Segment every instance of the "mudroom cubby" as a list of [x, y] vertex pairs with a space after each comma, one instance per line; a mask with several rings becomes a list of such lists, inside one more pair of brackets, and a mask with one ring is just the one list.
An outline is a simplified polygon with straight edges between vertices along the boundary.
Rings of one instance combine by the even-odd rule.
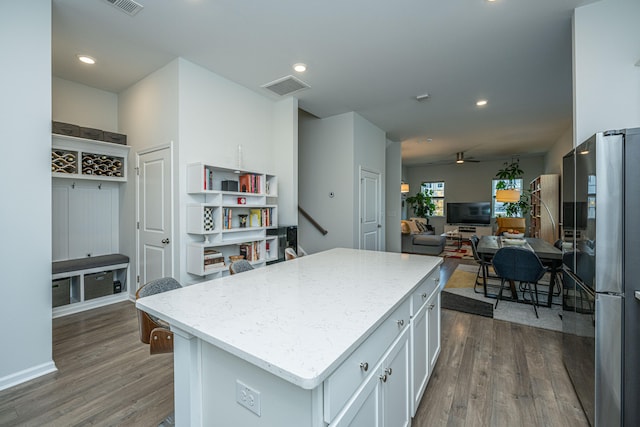
[[51, 209], [52, 231], [52, 298], [53, 318], [128, 299], [129, 267], [129, 258], [120, 253], [120, 220], [123, 185], [127, 180], [127, 166], [130, 147], [118, 144], [54, 134], [52, 138], [51, 158], [52, 184], [52, 204]]

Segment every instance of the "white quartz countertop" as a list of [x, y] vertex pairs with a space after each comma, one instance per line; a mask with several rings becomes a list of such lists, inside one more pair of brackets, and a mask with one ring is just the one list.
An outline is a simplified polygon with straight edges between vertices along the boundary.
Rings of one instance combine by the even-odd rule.
[[333, 371], [411, 292], [443, 259], [436, 257], [339, 248], [307, 256], [254, 270], [181, 288], [177, 290], [142, 298], [137, 301], [137, 307], [168, 322], [171, 326], [191, 334], [296, 385], [306, 389], [313, 389], [322, 383]]

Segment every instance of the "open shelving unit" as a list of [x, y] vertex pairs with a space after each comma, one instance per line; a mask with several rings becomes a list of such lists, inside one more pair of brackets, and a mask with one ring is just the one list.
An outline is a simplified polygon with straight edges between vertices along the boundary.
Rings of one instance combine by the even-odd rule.
[[[545, 174], [537, 177], [530, 182], [531, 202], [529, 232], [529, 236], [543, 239], [552, 244], [560, 237], [558, 223], [559, 219], [560, 187], [560, 179], [558, 174]], [[551, 220], [550, 214], [555, 222], [555, 230]], [[548, 213], [544, 205], [550, 209]]]
[[[188, 204], [186, 213], [187, 233], [194, 236], [200, 236], [201, 241], [192, 241], [187, 244], [187, 272], [199, 276], [210, 276], [217, 277], [228, 274], [229, 256], [246, 254], [246, 259], [255, 266], [265, 265], [267, 261], [276, 260], [278, 255], [278, 236], [267, 236], [266, 230], [278, 226], [277, 191], [278, 182], [276, 176], [252, 171], [237, 170], [201, 163], [187, 164], [187, 192], [194, 197], [194, 202]], [[206, 264], [206, 253], [216, 250], [224, 260], [224, 263]]]

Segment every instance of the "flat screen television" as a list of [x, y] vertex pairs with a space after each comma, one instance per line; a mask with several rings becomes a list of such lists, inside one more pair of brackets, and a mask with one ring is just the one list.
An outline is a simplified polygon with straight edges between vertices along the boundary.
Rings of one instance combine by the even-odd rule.
[[446, 222], [449, 224], [457, 224], [490, 225], [491, 221], [491, 202], [468, 202], [466, 203], [447, 203], [446, 210]]

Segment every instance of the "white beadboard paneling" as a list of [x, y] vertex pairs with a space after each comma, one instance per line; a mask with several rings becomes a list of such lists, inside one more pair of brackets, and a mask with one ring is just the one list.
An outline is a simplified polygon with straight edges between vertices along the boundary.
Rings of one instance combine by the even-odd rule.
[[58, 183], [54, 180], [52, 191], [52, 260], [57, 261], [69, 259], [69, 192], [70, 186]]
[[[95, 256], [118, 252], [118, 188], [116, 183], [101, 183], [97, 181], [87, 181], [85, 182], [77, 182], [68, 184], [69, 199], [68, 208], [68, 259], [79, 258], [89, 256]], [[54, 223], [65, 220], [61, 218], [54, 220]]]

